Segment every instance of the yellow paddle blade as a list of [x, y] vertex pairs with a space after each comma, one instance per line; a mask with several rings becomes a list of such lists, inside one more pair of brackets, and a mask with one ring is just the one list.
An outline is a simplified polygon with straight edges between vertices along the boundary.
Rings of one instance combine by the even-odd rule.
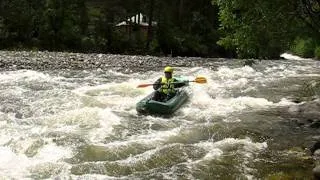
[[194, 82], [202, 84], [207, 83], [207, 79], [204, 77], [195, 77], [197, 78], [193, 81], [191, 82]]

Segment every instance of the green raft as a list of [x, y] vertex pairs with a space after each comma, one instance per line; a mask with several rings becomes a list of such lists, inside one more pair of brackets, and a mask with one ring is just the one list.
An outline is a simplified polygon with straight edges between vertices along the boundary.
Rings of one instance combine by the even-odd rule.
[[139, 114], [153, 114], [168, 115], [173, 113], [174, 112], [185, 103], [188, 99], [188, 95], [185, 89], [183, 88], [179, 88], [181, 89], [177, 89], [176, 95], [167, 101], [163, 102], [152, 100], [152, 98], [154, 95], [155, 91], [150, 94], [141, 100], [136, 104], [136, 109]]

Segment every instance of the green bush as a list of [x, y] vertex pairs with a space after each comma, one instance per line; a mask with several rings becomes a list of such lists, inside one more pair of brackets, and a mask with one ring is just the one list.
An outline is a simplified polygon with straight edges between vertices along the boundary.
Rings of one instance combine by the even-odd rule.
[[300, 38], [296, 38], [296, 40], [294, 41], [292, 49], [293, 53], [302, 57], [310, 58], [314, 57], [314, 52], [316, 45], [315, 41], [310, 38], [304, 39]]
[[320, 46], [317, 46], [314, 52], [314, 55], [316, 59], [320, 60]]

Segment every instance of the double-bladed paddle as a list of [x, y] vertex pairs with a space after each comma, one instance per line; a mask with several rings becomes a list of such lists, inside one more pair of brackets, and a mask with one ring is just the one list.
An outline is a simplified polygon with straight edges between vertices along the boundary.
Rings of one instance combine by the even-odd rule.
[[[193, 80], [189, 81], [183, 81], [186, 82], [194, 82], [202, 84], [207, 83], [207, 79], [204, 77], [197, 77]], [[142, 88], [155, 85], [156, 84], [141, 84], [136, 87], [138, 88]], [[178, 83], [184, 83], [182, 82], [175, 82]]]

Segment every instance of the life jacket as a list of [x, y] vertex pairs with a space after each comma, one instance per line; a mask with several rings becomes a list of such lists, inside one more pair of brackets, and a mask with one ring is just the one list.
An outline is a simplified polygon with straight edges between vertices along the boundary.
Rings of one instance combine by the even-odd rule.
[[162, 85], [160, 91], [165, 94], [169, 95], [170, 94], [174, 94], [175, 92], [174, 85], [173, 81], [174, 83], [174, 79], [173, 78], [167, 79], [166, 77], [162, 77], [161, 82]]

